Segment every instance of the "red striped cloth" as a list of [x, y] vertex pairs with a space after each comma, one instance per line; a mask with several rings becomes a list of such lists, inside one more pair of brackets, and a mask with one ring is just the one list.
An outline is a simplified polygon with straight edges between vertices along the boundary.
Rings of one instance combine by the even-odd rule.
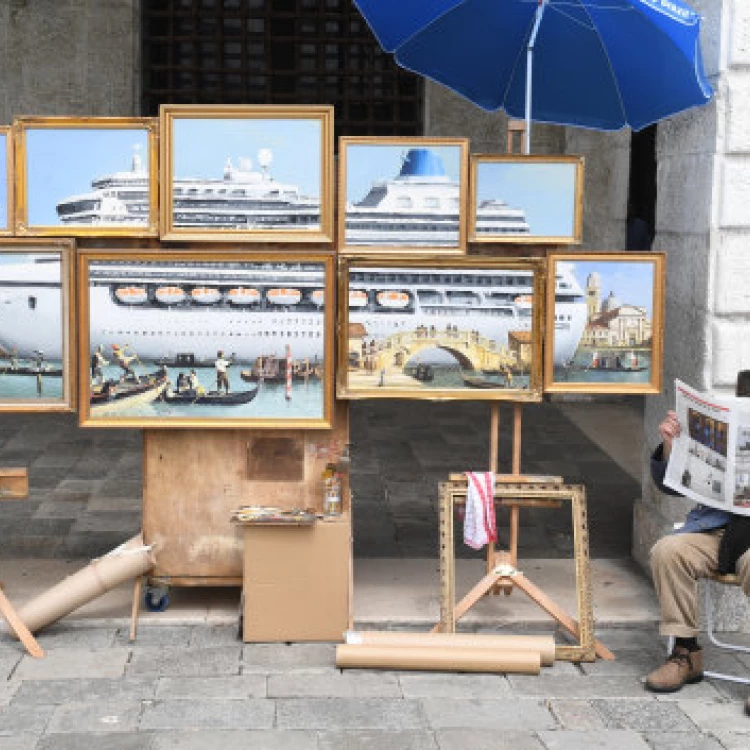
[[490, 472], [466, 472], [468, 486], [464, 524], [464, 543], [474, 549], [479, 550], [488, 543], [497, 541], [497, 535], [494, 502], [494, 474]]

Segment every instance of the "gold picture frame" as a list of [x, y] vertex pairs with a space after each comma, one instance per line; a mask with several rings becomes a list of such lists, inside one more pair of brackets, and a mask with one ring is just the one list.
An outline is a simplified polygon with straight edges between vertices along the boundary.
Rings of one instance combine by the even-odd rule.
[[[24, 236], [110, 237], [158, 237], [158, 121], [154, 118], [96, 117], [21, 117], [14, 121], [15, 205], [15, 233]], [[144, 201], [142, 181], [146, 179], [146, 196]], [[61, 209], [64, 205], [64, 214], [72, 218], [62, 219]], [[143, 157], [148, 161], [144, 168]]]
[[548, 244], [552, 245], [579, 244], [582, 240], [583, 218], [584, 158], [580, 156], [473, 154], [470, 162], [469, 243]]
[[344, 399], [379, 398], [539, 401], [542, 395], [541, 358], [544, 287], [543, 259], [507, 259], [480, 257], [407, 258], [393, 256], [339, 257], [337, 396]]
[[0, 296], [3, 312], [0, 325], [0, 412], [69, 412], [75, 410], [76, 378], [74, 305], [75, 301], [75, 284], [74, 241], [66, 239], [0, 238]]
[[[535, 482], [513, 481], [510, 476], [507, 481], [497, 481], [494, 490], [495, 505], [508, 508], [539, 507], [557, 508], [563, 500], [571, 503], [577, 610], [577, 621], [573, 619], [527, 578], [522, 571], [508, 564], [487, 572], [487, 577], [495, 575], [500, 582], [504, 575], [578, 640], [576, 645], [555, 645], [555, 659], [577, 662], [592, 662], [596, 660], [597, 643], [595, 638], [592, 587], [590, 569], [589, 534], [585, 487], [581, 485], [552, 482]], [[450, 481], [439, 484], [438, 500], [439, 522], [440, 632], [455, 633], [457, 620], [466, 610], [466, 605], [457, 607], [455, 588], [455, 537], [454, 508], [466, 502], [467, 484], [465, 478], [461, 482]], [[464, 599], [476, 600], [469, 592]]]
[[[14, 214], [14, 189], [13, 144], [12, 127], [3, 125], [0, 129], [0, 183], [4, 182], [4, 189], [0, 189], [0, 236], [9, 236], [13, 234]], [[2, 222], [3, 211], [5, 215], [5, 223]]]
[[563, 252], [548, 254], [544, 388], [546, 392], [568, 392], [642, 394], [660, 394], [662, 382], [666, 256], [663, 252]]
[[[332, 243], [334, 235], [333, 218], [333, 106], [263, 105], [166, 105], [160, 107], [161, 134], [160, 161], [161, 166], [160, 209], [163, 240], [239, 242]], [[258, 170], [254, 170], [247, 148], [248, 141], [257, 152]], [[175, 219], [175, 196], [181, 197], [179, 221]], [[227, 159], [227, 151], [233, 148], [241, 151]], [[202, 208], [191, 206], [197, 199]], [[176, 174], [183, 169], [191, 174]], [[215, 140], [216, 152], [210, 150]], [[261, 198], [262, 206], [254, 205]]]
[[469, 140], [464, 138], [416, 137], [369, 137], [347, 136], [339, 138], [338, 167], [338, 249], [341, 254], [395, 254], [464, 255], [467, 247], [467, 202], [469, 186]]
[[335, 296], [333, 251], [317, 250], [303, 252], [215, 250], [108, 250], [86, 249], [78, 252], [79, 292], [78, 306], [80, 387], [80, 425], [90, 427], [269, 429], [327, 429], [332, 423]]

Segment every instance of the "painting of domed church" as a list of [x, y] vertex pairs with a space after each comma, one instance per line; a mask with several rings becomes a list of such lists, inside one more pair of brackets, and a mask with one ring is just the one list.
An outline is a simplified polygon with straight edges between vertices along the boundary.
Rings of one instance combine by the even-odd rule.
[[[548, 290], [547, 335], [553, 338], [545, 363], [545, 389], [551, 391], [574, 391], [640, 393], [658, 392], [660, 388], [663, 322], [664, 255], [659, 253], [601, 253], [555, 254], [549, 258], [548, 278], [571, 277], [575, 281], [568, 290], [551, 284], [554, 300]], [[566, 295], [580, 295], [580, 303], [585, 303], [585, 319], [573, 321], [565, 311]], [[575, 338], [577, 342], [568, 356], [558, 356], [554, 349], [555, 338], [568, 337], [573, 326], [577, 330]]]

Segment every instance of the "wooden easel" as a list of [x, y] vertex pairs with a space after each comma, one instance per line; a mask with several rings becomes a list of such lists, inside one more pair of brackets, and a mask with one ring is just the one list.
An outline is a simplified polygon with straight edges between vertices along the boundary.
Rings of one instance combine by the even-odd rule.
[[30, 655], [35, 658], [44, 658], [44, 652], [26, 626], [19, 617], [15, 609], [2, 590], [2, 584], [0, 584], [0, 612], [7, 622], [10, 627], [16, 634]]
[[[517, 568], [517, 559], [520, 506], [558, 507], [559, 503], [555, 498], [558, 493], [567, 494], [569, 489], [560, 477], [533, 477], [520, 474], [521, 404], [514, 404], [512, 475], [497, 475], [497, 435], [499, 423], [499, 404], [493, 403], [491, 412], [490, 467], [496, 478], [496, 484], [515, 486], [514, 493], [522, 484], [531, 488], [528, 494], [537, 496], [523, 502], [505, 501], [510, 510], [509, 545], [508, 550], [498, 550], [492, 543], [487, 546], [486, 573], [454, 607], [452, 601], [454, 594], [452, 584], [442, 596], [450, 596], [450, 622], [440, 622], [433, 628], [433, 632], [452, 631], [457, 621], [485, 596], [502, 590], [507, 596], [517, 587], [574, 637], [589, 636], [593, 647], [590, 657], [585, 643], [580, 647], [557, 647], [558, 658], [574, 660], [592, 660], [596, 657], [614, 661], [614, 654], [601, 643], [593, 638], [590, 593], [588, 589], [588, 539], [578, 541], [575, 555], [578, 586], [587, 589], [578, 591], [579, 611], [587, 613], [586, 618], [580, 614], [581, 622], [575, 620]], [[582, 509], [586, 502], [573, 493], [574, 532], [578, 534], [586, 528], [585, 513]], [[444, 562], [442, 558], [454, 555], [452, 529], [445, 539], [441, 528], [441, 579], [447, 570], [451, 571], [453, 566]], [[450, 481], [461, 479], [460, 475], [451, 475]], [[452, 513], [452, 506], [446, 511]]]

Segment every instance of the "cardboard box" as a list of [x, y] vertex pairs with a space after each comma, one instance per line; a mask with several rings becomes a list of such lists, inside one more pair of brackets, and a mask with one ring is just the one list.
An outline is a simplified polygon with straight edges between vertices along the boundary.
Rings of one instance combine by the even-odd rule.
[[287, 527], [272, 527], [244, 526], [243, 615], [243, 642], [313, 641], [342, 641], [344, 632], [351, 627], [352, 575], [352, 540], [350, 515], [346, 514], [333, 519], [319, 520], [311, 526]]

